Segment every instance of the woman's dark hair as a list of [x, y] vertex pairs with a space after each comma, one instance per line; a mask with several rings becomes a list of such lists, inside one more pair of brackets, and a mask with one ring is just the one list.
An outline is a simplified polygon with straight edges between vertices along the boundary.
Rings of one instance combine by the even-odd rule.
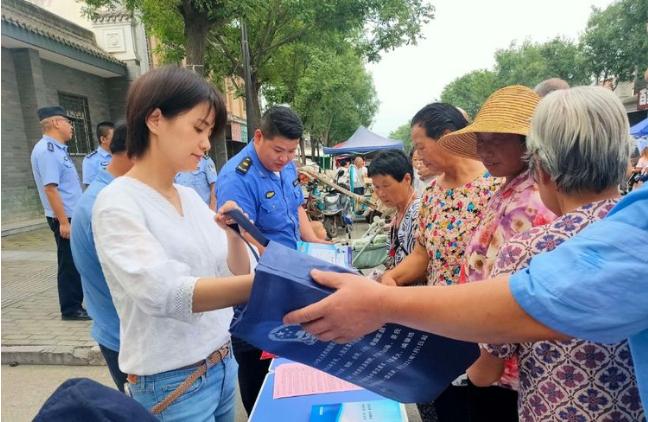
[[399, 150], [387, 150], [379, 152], [371, 162], [368, 168], [368, 175], [370, 178], [377, 175], [390, 176], [399, 182], [403, 181], [406, 174], [410, 174], [411, 179], [410, 179], [413, 184], [413, 169], [411, 161], [405, 154], [405, 153]]
[[116, 154], [121, 153], [127, 150], [126, 139], [127, 141], [127, 129], [126, 125], [124, 121], [118, 121], [114, 129], [113, 137], [110, 146], [110, 150], [112, 154]]
[[128, 157], [140, 157], [149, 149], [149, 131], [145, 120], [158, 107], [165, 118], [172, 118], [190, 110], [197, 105], [205, 102], [209, 103], [209, 112], [214, 111], [215, 115], [214, 129], [210, 135], [210, 142], [214, 142], [217, 134], [225, 129], [227, 114], [225, 103], [220, 93], [202, 77], [191, 71], [175, 66], [167, 66], [147, 72], [136, 80], [129, 89], [126, 110], [128, 131], [127, 140]]
[[464, 128], [468, 123], [466, 119], [456, 107], [446, 103], [432, 103], [427, 105], [417, 112], [411, 121], [411, 126], [418, 125], [424, 128], [428, 137], [438, 140], [447, 131], [453, 132]]

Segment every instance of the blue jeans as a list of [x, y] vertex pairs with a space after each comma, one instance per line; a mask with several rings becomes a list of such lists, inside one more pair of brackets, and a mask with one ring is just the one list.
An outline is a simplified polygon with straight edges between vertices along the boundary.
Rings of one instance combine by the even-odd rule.
[[[235, 418], [235, 398], [236, 384], [238, 365], [230, 352], [225, 359], [212, 367], [201, 377], [181, 396], [156, 417], [165, 422], [178, 421], [196, 421], [233, 422]], [[189, 369], [175, 370], [149, 376], [139, 376], [136, 384], [129, 384], [132, 397], [149, 410], [177, 388], [196, 368]]]

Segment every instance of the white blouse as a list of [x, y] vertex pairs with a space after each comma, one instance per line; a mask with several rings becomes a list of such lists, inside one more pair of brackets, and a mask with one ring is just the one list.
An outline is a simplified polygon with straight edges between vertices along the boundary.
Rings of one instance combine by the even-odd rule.
[[178, 191], [184, 215], [180, 215], [173, 205], [154, 189], [135, 179], [123, 176], [116, 179], [99, 194], [93, 210], [93, 233], [99, 259], [119, 316], [121, 341], [119, 361], [120, 370], [128, 374], [151, 375], [189, 365], [207, 357], [210, 353], [229, 341], [229, 327], [233, 313], [231, 308], [201, 313], [192, 313], [192, 296], [197, 278], [231, 275], [227, 263], [227, 241], [225, 232], [215, 223], [213, 213], [194, 190], [183, 186], [174, 185]]

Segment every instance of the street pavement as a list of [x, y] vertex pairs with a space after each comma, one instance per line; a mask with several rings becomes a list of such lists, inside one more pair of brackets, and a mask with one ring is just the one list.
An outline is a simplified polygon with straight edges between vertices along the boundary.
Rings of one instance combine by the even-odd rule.
[[55, 242], [49, 227], [38, 230], [2, 237], [2, 267], [1, 271], [2, 309], [2, 363], [91, 365], [102, 365], [103, 361], [97, 346], [90, 336], [90, 322], [82, 321], [62, 321], [60, 315], [56, 282], [57, 263]]

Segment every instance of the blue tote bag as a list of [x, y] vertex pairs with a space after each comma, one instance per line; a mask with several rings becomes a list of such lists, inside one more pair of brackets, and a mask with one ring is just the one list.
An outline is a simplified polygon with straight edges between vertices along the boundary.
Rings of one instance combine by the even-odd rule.
[[[310, 277], [310, 271], [314, 269], [348, 273], [352, 271], [300, 253], [275, 242], [269, 242], [261, 237], [257, 241], [268, 245], [256, 268], [256, 272], [249, 302], [239, 310], [230, 327], [231, 334], [259, 348], [318, 369], [391, 399], [406, 403], [418, 403], [432, 401], [458, 376], [463, 373], [478, 358], [479, 350], [476, 344], [453, 340], [394, 324], [387, 324], [378, 330], [348, 344], [339, 344], [319, 341], [297, 325], [284, 325], [282, 319], [285, 314], [316, 302], [331, 294], [333, 290], [318, 284]], [[248, 226], [248, 221], [239, 221], [241, 214], [236, 220], [253, 235], [261, 235]]]

